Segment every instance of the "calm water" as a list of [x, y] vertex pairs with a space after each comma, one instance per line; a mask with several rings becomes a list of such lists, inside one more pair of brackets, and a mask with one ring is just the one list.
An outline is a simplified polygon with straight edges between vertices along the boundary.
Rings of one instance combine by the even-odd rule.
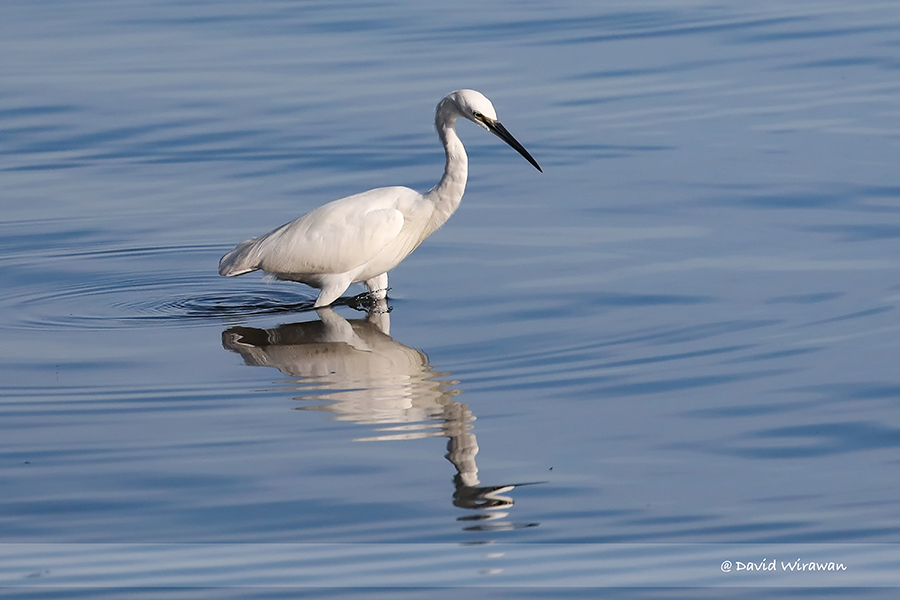
[[[688, 545], [708, 571], [684, 585], [736, 585], [718, 570], [728, 544], [751, 544], [770, 559], [795, 560], [794, 544], [826, 544], [845, 563], [859, 543], [890, 549], [900, 538], [900, 257], [900, 9], [895, 2], [458, 2], [451, 6], [372, 2], [22, 1], [0, 6], [0, 481], [0, 545], [6, 558], [35, 543], [37, 560], [0, 570], [3, 584], [72, 585], [52, 553], [71, 547], [89, 559], [113, 542], [139, 552], [149, 544], [202, 543], [221, 550], [252, 543], [266, 556], [288, 549], [300, 561], [356, 565], [334, 579], [303, 579], [295, 561], [269, 562], [242, 585], [493, 585], [493, 598], [525, 585], [574, 585], [589, 598], [604, 585], [678, 585], [637, 551], [631, 580], [569, 578], [548, 543], [596, 554], [639, 543], [652, 554], [669, 544]], [[216, 275], [217, 259], [230, 248], [329, 200], [374, 186], [401, 184], [426, 190], [439, 178], [443, 157], [431, 122], [441, 96], [462, 86], [480, 89], [493, 100], [502, 121], [545, 167], [540, 175], [510, 149], [466, 122], [459, 127], [472, 161], [468, 191], [458, 214], [391, 275], [391, 313], [367, 315], [344, 305], [318, 315], [305, 309], [315, 292], [297, 284]], [[369, 546], [392, 555], [390, 576], [377, 582], [364, 573], [380, 564]], [[485, 544], [547, 550], [507, 562]], [[172, 571], [161, 570], [156, 580], [88, 580], [81, 585], [156, 585]], [[821, 593], [844, 594], [823, 577], [785, 585], [826, 586]], [[702, 586], [684, 597], [721, 597], [725, 590]], [[329, 559], [321, 554], [323, 542], [343, 549]], [[442, 567], [463, 548], [457, 570]]]

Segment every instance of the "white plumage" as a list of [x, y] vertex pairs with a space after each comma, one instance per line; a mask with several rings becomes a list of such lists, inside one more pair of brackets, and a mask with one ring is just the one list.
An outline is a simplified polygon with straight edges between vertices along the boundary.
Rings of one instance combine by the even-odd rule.
[[236, 276], [256, 270], [261, 270], [280, 279], [296, 281], [321, 289], [314, 306], [327, 306], [340, 297], [352, 283], [363, 282], [374, 300], [384, 299], [387, 291], [387, 272], [395, 267], [432, 233], [445, 223], [457, 208], [464, 193], [467, 179], [467, 156], [455, 129], [456, 119], [462, 117], [472, 121], [503, 139], [540, 171], [540, 166], [499, 122], [491, 102], [478, 91], [460, 90], [450, 94], [439, 103], [436, 111], [435, 124], [446, 153], [445, 171], [439, 183], [424, 195], [405, 187], [378, 188], [330, 202], [260, 237], [243, 242], [219, 261], [219, 274], [226, 276]]

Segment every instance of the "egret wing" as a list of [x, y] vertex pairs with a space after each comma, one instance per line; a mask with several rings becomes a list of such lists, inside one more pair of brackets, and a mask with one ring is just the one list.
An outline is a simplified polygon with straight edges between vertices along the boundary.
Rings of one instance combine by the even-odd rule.
[[276, 275], [344, 273], [364, 264], [374, 257], [399, 235], [405, 221], [403, 213], [397, 209], [398, 200], [411, 190], [404, 188], [381, 188], [328, 203], [258, 239], [255, 245], [260, 267], [265, 271]]

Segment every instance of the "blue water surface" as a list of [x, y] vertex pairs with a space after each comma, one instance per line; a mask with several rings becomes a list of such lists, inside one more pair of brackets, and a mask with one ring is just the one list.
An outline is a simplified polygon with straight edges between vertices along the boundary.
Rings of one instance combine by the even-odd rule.
[[[900, 337], [900, 118], [900, 8], [894, 2], [468, 2], [216, 2], [19, 0], [0, 6], [0, 480], [0, 544], [244, 543], [439, 544], [894, 544], [900, 540]], [[449, 90], [476, 88], [492, 99], [501, 120], [545, 168], [541, 175], [499, 141], [466, 122], [458, 126], [470, 156], [469, 187], [458, 213], [391, 274], [390, 313], [357, 311], [346, 303], [320, 314], [307, 310], [315, 292], [299, 284], [217, 276], [217, 260], [231, 247], [335, 198], [386, 184], [426, 190], [439, 179], [444, 157], [432, 126], [434, 106]], [[782, 597], [791, 590], [606, 590], [617, 597]], [[42, 571], [6, 574], [28, 597], [88, 592], [31, 587]], [[890, 589], [828, 589], [836, 597], [889, 597]], [[279, 596], [289, 591], [220, 589], [209, 597]], [[491, 590], [492, 597], [531, 592], [513, 587]], [[469, 585], [495, 568], [460, 575]], [[665, 583], [648, 568], [647, 586]], [[567, 591], [595, 598], [595, 587]]]

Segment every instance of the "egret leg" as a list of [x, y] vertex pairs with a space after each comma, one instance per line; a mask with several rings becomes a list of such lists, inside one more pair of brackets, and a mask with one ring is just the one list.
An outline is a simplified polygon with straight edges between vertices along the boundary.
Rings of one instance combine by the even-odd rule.
[[365, 281], [365, 286], [369, 294], [374, 301], [383, 300], [386, 298], [388, 289], [388, 277], [386, 272], [382, 274]]
[[320, 308], [331, 304], [340, 297], [343, 292], [347, 290], [351, 282], [350, 278], [346, 277], [333, 277], [323, 285], [314, 305], [314, 308]]

